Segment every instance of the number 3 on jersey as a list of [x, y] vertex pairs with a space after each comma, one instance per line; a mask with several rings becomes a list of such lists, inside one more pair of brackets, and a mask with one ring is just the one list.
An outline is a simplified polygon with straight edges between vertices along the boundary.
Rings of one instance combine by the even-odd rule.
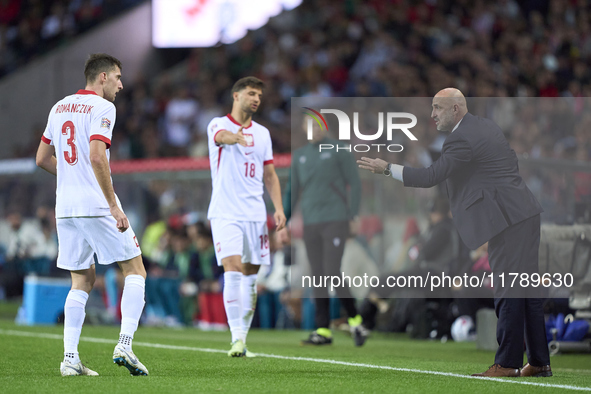
[[62, 129], [62, 135], [70, 135], [66, 142], [72, 152], [68, 152], [66, 149], [64, 152], [64, 157], [67, 163], [71, 165], [75, 165], [78, 159], [77, 155], [77, 151], [75, 143], [75, 127], [72, 121], [68, 121], [63, 124]]

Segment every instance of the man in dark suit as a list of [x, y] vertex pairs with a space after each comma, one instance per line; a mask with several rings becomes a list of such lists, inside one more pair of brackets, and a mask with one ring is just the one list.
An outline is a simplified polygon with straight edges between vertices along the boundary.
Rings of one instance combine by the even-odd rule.
[[[468, 113], [465, 97], [458, 89], [448, 88], [437, 93], [433, 99], [431, 117], [435, 120], [438, 130], [451, 132], [444, 142], [441, 157], [428, 168], [412, 168], [388, 163], [380, 159], [363, 158], [358, 161], [359, 167], [400, 180], [408, 187], [431, 187], [445, 181], [454, 223], [463, 241], [469, 248], [474, 249], [488, 241], [490, 266], [495, 274], [495, 310], [498, 318], [497, 329], [497, 339], [499, 346], [495, 358], [495, 364], [486, 371], [473, 376], [502, 377], [533, 376], [552, 376], [546, 339], [542, 302], [540, 298], [525, 298], [532, 295], [529, 289], [509, 288], [505, 279], [505, 288], [499, 285], [498, 275], [502, 273], [538, 273], [538, 252], [540, 237], [540, 214], [543, 210], [518, 173], [518, 160], [499, 127], [491, 121]], [[524, 339], [529, 363], [522, 368]]]

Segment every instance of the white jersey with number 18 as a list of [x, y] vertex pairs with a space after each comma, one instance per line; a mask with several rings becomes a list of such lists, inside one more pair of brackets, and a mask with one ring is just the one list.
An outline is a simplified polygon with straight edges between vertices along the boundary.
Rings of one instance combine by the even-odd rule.
[[[109, 206], [96, 178], [89, 158], [90, 150], [90, 141], [95, 140], [103, 141], [109, 149], [111, 142], [112, 132], [115, 122], [116, 112], [114, 104], [99, 96], [94, 91], [80, 90], [75, 94], [68, 96], [58, 102], [52, 109], [49, 115], [47, 126], [42, 137], [42, 141], [55, 147], [57, 166], [56, 218], [91, 216], [110, 216]], [[107, 159], [110, 151], [107, 149]]]
[[247, 146], [237, 144], [229, 145], [215, 143], [215, 136], [219, 131], [224, 130], [237, 133], [241, 125], [229, 114], [223, 117], [214, 118], [210, 123], [207, 130], [211, 173], [212, 179], [212, 195], [208, 213], [208, 219], [217, 218], [222, 218], [239, 221], [266, 221], [267, 212], [263, 198], [263, 180], [264, 166], [273, 163], [272, 143], [269, 130], [263, 126], [253, 121], [249, 126], [243, 128], [243, 132]]

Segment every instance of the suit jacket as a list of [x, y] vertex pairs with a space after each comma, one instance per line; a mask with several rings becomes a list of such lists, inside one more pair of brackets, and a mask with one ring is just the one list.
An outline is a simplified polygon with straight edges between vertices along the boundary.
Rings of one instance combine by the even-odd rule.
[[508, 227], [538, 214], [543, 210], [519, 174], [516, 154], [510, 147], [499, 127], [490, 120], [467, 113], [456, 130], [447, 137], [443, 145], [441, 157], [428, 168], [419, 168], [403, 167], [403, 177], [404, 185], [414, 187], [432, 187], [445, 180], [454, 223], [464, 243], [471, 249], [477, 248]]

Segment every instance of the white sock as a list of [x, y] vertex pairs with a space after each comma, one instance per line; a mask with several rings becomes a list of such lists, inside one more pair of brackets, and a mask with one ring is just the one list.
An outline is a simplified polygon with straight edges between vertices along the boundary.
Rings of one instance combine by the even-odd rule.
[[232, 337], [232, 342], [242, 338], [241, 309], [242, 311], [240, 294], [242, 273], [235, 271], [229, 271], [224, 273], [224, 282], [223, 295], [224, 305]]
[[66, 299], [64, 310], [64, 361], [68, 361], [73, 364], [76, 364], [80, 362], [78, 347], [82, 327], [85, 317], [85, 306], [88, 300], [89, 294], [82, 290], [70, 290]]
[[256, 305], [257, 297], [257, 291], [256, 286], [257, 274], [252, 275], [242, 275], [241, 280], [242, 320], [243, 341], [246, 343], [246, 338], [252, 322]]
[[140, 275], [128, 275], [125, 280], [121, 303], [121, 314], [122, 316], [119, 343], [123, 345], [127, 350], [131, 350], [133, 337], [138, 327], [139, 322], [145, 303], [145, 279]]

